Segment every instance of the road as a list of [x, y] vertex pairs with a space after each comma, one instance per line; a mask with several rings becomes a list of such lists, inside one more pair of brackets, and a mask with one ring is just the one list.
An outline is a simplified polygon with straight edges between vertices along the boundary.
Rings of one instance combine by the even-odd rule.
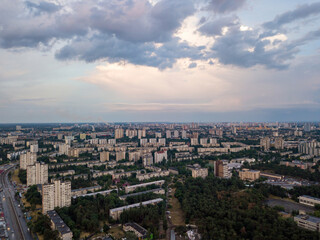
[[14, 196], [15, 194], [14, 188], [8, 178], [8, 174], [15, 166], [6, 166], [4, 172], [1, 173], [0, 178], [0, 183], [2, 190], [1, 196], [1, 200], [3, 204], [4, 213], [6, 221], [10, 230], [8, 231], [9, 235], [9, 239], [14, 240], [31, 240], [33, 239], [28, 229], [26, 221], [17, 201]]

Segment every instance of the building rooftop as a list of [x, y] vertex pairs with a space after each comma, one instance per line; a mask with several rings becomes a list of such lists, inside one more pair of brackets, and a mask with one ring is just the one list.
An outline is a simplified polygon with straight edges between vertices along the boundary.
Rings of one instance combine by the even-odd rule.
[[147, 201], [134, 204], [128, 205], [121, 207], [110, 209], [110, 212], [115, 212], [120, 211], [131, 208], [135, 207], [139, 207], [141, 205], [145, 205], [149, 204], [156, 203], [163, 201], [163, 199], [161, 198], [155, 198], [157, 199], [149, 200]]
[[130, 223], [127, 223], [123, 225], [128, 226], [129, 226], [133, 228], [143, 236], [146, 236], [148, 232], [147, 230], [138, 224], [134, 222]]
[[149, 193], [159, 191], [163, 189], [161, 188], [155, 188], [157, 189], [153, 189], [141, 192], [134, 193], [125, 195], [119, 196], [121, 198], [125, 198], [139, 195]]
[[57, 213], [55, 210], [50, 210], [52, 211], [48, 211], [47, 214], [54, 224], [57, 230], [63, 235], [71, 232], [70, 228], [68, 227]]
[[296, 215], [298, 216], [294, 216], [297, 218], [309, 221], [315, 223], [320, 224], [320, 218], [308, 215]]
[[320, 198], [313, 197], [308, 195], [301, 195], [303, 196], [299, 196], [299, 199], [301, 197], [308, 198], [314, 200], [320, 201]]

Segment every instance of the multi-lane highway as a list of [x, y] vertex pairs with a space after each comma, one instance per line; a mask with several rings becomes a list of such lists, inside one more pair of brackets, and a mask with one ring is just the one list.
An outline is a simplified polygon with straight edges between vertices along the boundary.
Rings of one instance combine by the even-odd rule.
[[31, 240], [33, 239], [28, 229], [26, 221], [22, 212], [19, 206], [19, 204], [14, 197], [15, 193], [13, 185], [10, 182], [8, 178], [8, 174], [15, 166], [6, 165], [4, 169], [0, 176], [0, 184], [2, 189], [1, 196], [1, 200], [3, 204], [3, 208], [6, 221], [8, 226], [9, 238], [12, 240]]

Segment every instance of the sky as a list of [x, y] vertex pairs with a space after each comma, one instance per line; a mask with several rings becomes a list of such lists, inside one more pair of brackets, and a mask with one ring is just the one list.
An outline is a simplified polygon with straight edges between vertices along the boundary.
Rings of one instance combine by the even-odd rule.
[[306, 121], [320, 121], [320, 0], [107, 0], [1, 0], [0, 9], [0, 123], [83, 122], [134, 122], [163, 121], [175, 122]]

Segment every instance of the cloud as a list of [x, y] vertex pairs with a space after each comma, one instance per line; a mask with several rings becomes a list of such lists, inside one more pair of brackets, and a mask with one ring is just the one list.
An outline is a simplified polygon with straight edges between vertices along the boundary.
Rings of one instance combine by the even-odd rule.
[[246, 0], [212, 0], [209, 2], [209, 6], [208, 4], [207, 9], [212, 11], [216, 13], [226, 13], [235, 11], [242, 7], [246, 2]]
[[237, 26], [229, 28], [226, 34], [216, 39], [214, 46], [212, 47], [213, 53], [213, 57], [218, 58], [219, 62], [223, 64], [232, 65], [248, 68], [257, 65], [262, 65], [272, 69], [286, 69], [288, 66], [288, 60], [293, 59], [295, 55], [300, 51], [295, 45], [284, 42], [277, 42], [279, 47], [273, 48], [268, 48], [272, 40], [260, 37], [259, 31], [255, 30], [247, 30], [243, 31]]
[[225, 17], [208, 22], [201, 26], [198, 30], [201, 33], [205, 35], [210, 36], [222, 35], [223, 28], [238, 25], [239, 23], [239, 19], [235, 16], [228, 16], [230, 17]]
[[44, 12], [49, 13], [53, 13], [58, 11], [63, 7], [61, 6], [50, 2], [42, 1], [39, 3], [38, 4], [30, 1], [26, 1], [25, 3], [27, 7], [31, 9], [36, 15]]
[[[128, 0], [120, 1], [116, 0], [104, 1], [92, 0], [94, 1], [86, 1], [82, 0], [68, 3], [64, 6], [56, 5], [52, 3], [42, 2], [38, 4], [28, 1], [24, 4], [18, 0], [3, 0], [0, 7], [0, 21], [1, 23], [0, 46], [4, 48], [27, 47], [36, 47], [40, 44], [46, 45], [51, 41], [59, 39], [71, 39], [75, 37], [85, 36], [89, 37], [91, 32], [103, 34], [114, 35], [119, 39], [131, 42], [162, 42], [170, 40], [174, 31], [181, 26], [181, 22], [188, 16], [193, 14], [195, 11], [192, 0], [162, 0], [153, 5], [147, 0]], [[45, 14], [37, 14], [29, 13], [27, 9], [32, 9], [38, 13], [42, 12]]]
[[320, 14], [320, 2], [316, 2], [311, 4], [306, 4], [298, 6], [295, 10], [286, 12], [275, 17], [275, 19], [271, 21], [267, 22], [263, 24], [264, 27], [270, 29], [277, 29], [286, 24], [302, 19], [306, 18], [311, 16]]
[[190, 68], [196, 68], [197, 67], [197, 63], [193, 62], [189, 64], [188, 68], [192, 69]]
[[139, 65], [153, 66], [162, 69], [170, 67], [175, 63], [177, 59], [181, 58], [202, 59], [201, 48], [197, 47], [192, 47], [184, 42], [180, 42], [178, 38], [174, 38], [170, 41], [163, 44], [162, 46], [158, 47], [151, 43], [138, 43], [121, 40], [113, 36], [98, 34], [100, 35], [95, 35], [89, 39], [85, 38], [81, 38], [77, 39], [70, 44], [62, 48], [56, 55], [57, 58], [61, 60], [75, 59], [82, 60], [89, 62], [106, 59], [110, 62], [128, 61], [128, 62]]
[[91, 11], [91, 20], [90, 27], [103, 33], [114, 34], [118, 39], [134, 42], [151, 42], [149, 41], [162, 42], [171, 38], [172, 33], [181, 26], [181, 22], [188, 16], [192, 15], [195, 11], [195, 10], [192, 0], [161, 0], [152, 6], [150, 2], [146, 0], [133, 0], [121, 2], [116, 0], [100, 2]]
[[[107, 1], [93, 0], [59, 1], [59, 5], [50, 1], [42, 1], [2, 0], [0, 7], [0, 47], [5, 49], [16, 50], [32, 49], [48, 51], [52, 49], [56, 52], [55, 57], [59, 60], [78, 60], [87, 62], [102, 61], [108, 61], [112, 63], [122, 61], [138, 65], [157, 67], [161, 69], [171, 68], [179, 59], [187, 58], [191, 61], [204, 60], [210, 61], [214, 59], [223, 64], [232, 65], [248, 68], [258, 65], [262, 65], [268, 68], [284, 69], [289, 65], [289, 61], [300, 51], [298, 47], [317, 37], [317, 31], [310, 32], [304, 39], [270, 41], [276, 34], [271, 30], [258, 26], [253, 29], [249, 28], [243, 31], [240, 19], [236, 15], [230, 16], [230, 13], [237, 10], [245, 4], [246, 0], [210, 0], [207, 10], [225, 15], [216, 17], [213, 21], [211, 17], [202, 12], [193, 0], [161, 0], [151, 2], [147, 0], [111, 0]], [[279, 15], [272, 23], [281, 25], [299, 18], [317, 13], [318, 3], [304, 5], [299, 9]]]
[[[145, 112], [151, 111], [172, 112], [224, 112], [247, 111], [262, 109], [293, 109], [308, 106], [312, 108], [319, 108], [320, 104], [318, 93], [320, 85], [317, 75], [313, 70], [319, 62], [318, 56], [314, 56], [312, 59], [302, 58], [294, 64], [292, 71], [283, 71], [271, 70], [258, 67], [251, 69], [233, 68], [219, 64], [212, 66], [203, 61], [197, 61], [198, 68], [188, 68], [190, 62], [186, 59], [178, 61], [172, 68], [161, 71], [153, 67], [137, 66], [130, 64], [107, 64], [99, 66], [90, 74], [77, 80], [87, 83], [105, 91], [111, 97], [103, 103], [105, 111], [118, 112], [136, 111]], [[132, 81], [131, 76], [135, 76], [135, 81]], [[198, 83], [201, 78], [201, 84]]]

